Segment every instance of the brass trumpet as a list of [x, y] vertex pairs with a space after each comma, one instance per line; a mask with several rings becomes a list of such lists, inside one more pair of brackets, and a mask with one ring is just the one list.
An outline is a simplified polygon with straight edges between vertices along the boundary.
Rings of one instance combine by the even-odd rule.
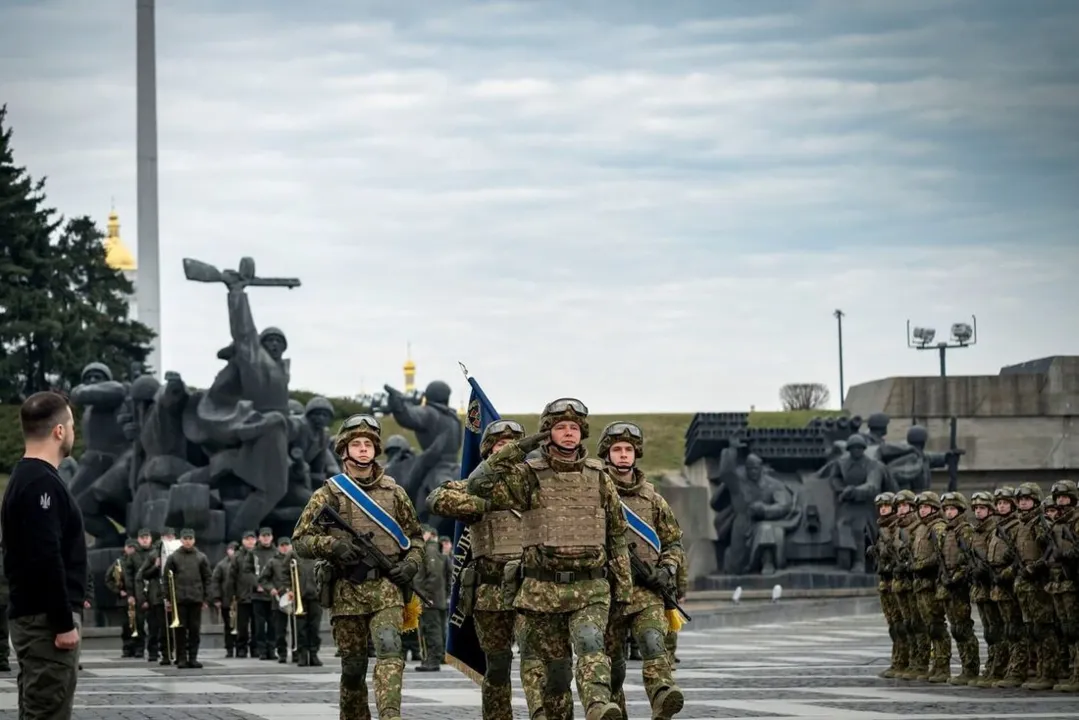
[[169, 626], [169, 627], [174, 629], [182, 626], [178, 614], [178, 608], [175, 584], [175, 578], [173, 570], [168, 570], [168, 579], [170, 594], [170, 598], [172, 610], [171, 610], [173, 618]]
[[230, 632], [233, 636], [238, 634], [238, 599], [234, 596], [230, 604], [230, 619], [232, 627]]
[[131, 629], [131, 633], [130, 637], [133, 638], [139, 637], [137, 622], [137, 615], [136, 606], [129, 604], [127, 613], [130, 627]]
[[292, 640], [291, 650], [295, 655], [298, 645], [298, 636], [297, 617], [306, 614], [302, 602], [300, 576], [297, 559], [293, 558], [290, 562], [290, 586], [293, 596], [293, 600], [291, 612], [289, 617]]

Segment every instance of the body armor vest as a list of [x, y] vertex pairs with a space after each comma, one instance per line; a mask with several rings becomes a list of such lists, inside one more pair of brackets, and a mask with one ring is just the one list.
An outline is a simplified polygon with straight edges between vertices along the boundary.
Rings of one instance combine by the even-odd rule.
[[[1055, 540], [1055, 547], [1059, 549], [1061, 553], [1066, 554], [1074, 550], [1071, 534], [1067, 532], [1068, 528], [1074, 523], [1075, 517], [1073, 512], [1067, 512], [1063, 517], [1059, 518], [1052, 526], [1052, 530]], [[1050, 562], [1056, 565], [1060, 565], [1062, 561], [1060, 557], [1054, 552]]]
[[[329, 483], [327, 485], [337, 503], [337, 511], [353, 529], [362, 534], [373, 533], [371, 543], [392, 560], [398, 559], [403, 553], [395, 538], [370, 518], [346, 495]], [[367, 495], [384, 510], [396, 519], [394, 498], [397, 485], [390, 477], [382, 474], [373, 486], [363, 488]]]
[[940, 564], [934, 544], [933, 535], [940, 536], [944, 531], [946, 527], [943, 521], [938, 517], [931, 516], [916, 525], [912, 534], [913, 566], [915, 570], [934, 567]]
[[[620, 496], [621, 501], [633, 512], [654, 528], [655, 527], [653, 498], [655, 491], [650, 482], [646, 481], [641, 486], [639, 492], [627, 495]], [[653, 565], [657, 564], [660, 556], [658, 552], [631, 529], [627, 528], [626, 535], [627, 543], [635, 543], [635, 548], [631, 551], [644, 562]]]
[[[1012, 560], [1010, 548], [997, 534], [995, 529], [989, 539], [988, 545], [987, 560], [994, 569], [1001, 569], [1009, 565]], [[1001, 519], [998, 526], [1002, 531], [1014, 539], [1016, 527], [1020, 520], [1013, 513]]]
[[879, 536], [878, 543], [880, 550], [877, 560], [877, 568], [879, 573], [886, 574], [894, 572], [896, 535], [898, 534], [896, 522], [897, 518], [893, 515], [879, 521]]
[[540, 547], [568, 553], [606, 548], [606, 520], [600, 493], [600, 469], [592, 459], [586, 460], [583, 468], [579, 471], [555, 473], [544, 458], [525, 460], [537, 476], [538, 488], [533, 500], [533, 508], [523, 512], [522, 521], [525, 547]]
[[[909, 549], [908, 545], [912, 540], [912, 526], [917, 519], [911, 512], [907, 515], [902, 517], [897, 517], [892, 538], [891, 552], [893, 557], [897, 562], [903, 559]], [[906, 542], [904, 542], [904, 534], [906, 537]]]
[[522, 550], [524, 533], [522, 519], [511, 511], [489, 511], [478, 521], [471, 525], [471, 545], [472, 553], [475, 558], [486, 558], [499, 562], [506, 562], [520, 558]]
[[988, 554], [990, 538], [995, 535], [995, 529], [998, 523], [998, 516], [992, 515], [981, 521], [975, 521], [972, 525], [973, 530], [972, 547], [972, 551], [984, 559], [988, 559]]
[[1035, 514], [1042, 511], [1038, 509], [1022, 517], [1016, 530], [1014, 538], [1017, 549], [1024, 564], [1030, 564], [1039, 560], [1042, 554], [1035, 532], [1036, 525], [1040, 522]]
[[944, 560], [946, 569], [950, 571], [954, 570], [967, 561], [959, 545], [958, 535], [966, 530], [969, 526], [966, 520], [956, 518], [954, 522], [950, 522], [944, 536], [943, 548], [942, 553]]

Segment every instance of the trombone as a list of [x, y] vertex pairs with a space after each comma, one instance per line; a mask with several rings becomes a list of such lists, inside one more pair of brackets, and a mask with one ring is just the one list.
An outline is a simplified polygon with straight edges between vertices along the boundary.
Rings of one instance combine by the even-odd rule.
[[298, 562], [295, 558], [290, 561], [290, 586], [293, 596], [293, 601], [290, 615], [290, 619], [292, 639], [292, 646], [291, 651], [295, 653], [298, 646], [298, 637], [297, 639], [298, 628], [297, 617], [305, 615], [302, 599], [300, 576]]
[[173, 644], [170, 631], [182, 627], [178, 613], [178, 608], [175, 584], [175, 578], [173, 570], [169, 570], [167, 574], [171, 608], [172, 620], [165, 632], [166, 646], [166, 653], [169, 658], [173, 660]]
[[[128, 608], [127, 615], [131, 632], [130, 638], [139, 638], [137, 618], [137, 612], [135, 606], [128, 599], [127, 606]], [[114, 566], [114, 577], [117, 587], [128, 591], [128, 598], [134, 599], [133, 588], [129, 590], [124, 587], [123, 578], [123, 574], [122, 559], [118, 558]]]

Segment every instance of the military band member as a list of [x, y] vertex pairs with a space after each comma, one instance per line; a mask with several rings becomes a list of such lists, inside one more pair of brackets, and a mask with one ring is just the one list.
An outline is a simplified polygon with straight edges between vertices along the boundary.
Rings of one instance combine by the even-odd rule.
[[237, 629], [235, 652], [237, 658], [247, 658], [249, 651], [252, 658], [259, 657], [252, 600], [258, 581], [258, 577], [255, 571], [258, 564], [257, 556], [254, 556], [256, 543], [256, 532], [247, 530], [242, 536], [241, 543], [228, 567], [226, 594], [231, 594], [236, 600], [237, 609], [235, 622]]
[[[334, 638], [341, 655], [340, 720], [370, 718], [366, 681], [368, 641], [375, 643], [376, 659], [373, 674], [375, 702], [380, 720], [400, 720], [403, 672], [401, 633], [406, 624], [404, 589], [410, 588], [422, 562], [424, 544], [422, 530], [407, 492], [384, 472], [375, 459], [381, 452], [381, 427], [377, 419], [368, 415], [354, 415], [344, 421], [335, 438], [334, 451], [341, 458], [344, 471], [316, 490], [301, 515], [293, 535], [295, 551], [302, 558], [326, 561], [333, 572], [324, 591], [332, 597], [332, 621]], [[373, 534], [370, 542], [395, 563], [386, 573], [363, 562], [363, 557], [350, 535], [339, 530], [329, 530], [315, 522], [324, 504], [337, 511], [356, 532]]]
[[[251, 603], [255, 650], [261, 660], [275, 660], [275, 647], [281, 647], [276, 638], [275, 606], [268, 587], [262, 585], [257, 579], [256, 584], [251, 594]], [[278, 553], [274, 540], [272, 529], [267, 526], [259, 529], [258, 541], [253, 550], [245, 555], [244, 561], [253, 576], [260, 579], [263, 570]]]
[[[175, 531], [167, 527], [162, 530], [161, 538], [153, 544], [136, 576], [136, 590], [142, 590], [143, 594], [138, 601], [149, 608], [148, 623], [148, 632], [152, 638], [148, 642], [155, 642], [157, 651], [165, 650], [170, 646], [165, 634], [170, 632], [165, 605], [166, 586], [162, 570], [163, 559], [162, 554], [163, 542], [175, 540]], [[166, 652], [162, 652], [159, 664], [167, 667], [172, 661]], [[148, 661], [157, 660], [157, 652], [148, 649]]]
[[1003, 679], [1008, 662], [1008, 646], [1006, 642], [1005, 626], [998, 605], [990, 599], [996, 575], [988, 561], [990, 540], [995, 534], [998, 518], [995, 512], [992, 493], [979, 491], [972, 495], [971, 500], [974, 516], [972, 523], [972, 536], [969, 548], [969, 555], [974, 564], [971, 592], [971, 601], [977, 607], [987, 648], [986, 662], [978, 679], [967, 684], [978, 687], [992, 687], [997, 680]]
[[644, 437], [640, 427], [630, 422], [613, 422], [601, 432], [597, 454], [604, 461], [617, 489], [628, 525], [627, 540], [631, 552], [641, 561], [644, 572], [634, 575], [630, 603], [612, 607], [605, 636], [606, 653], [611, 659], [611, 686], [613, 701], [619, 705], [623, 717], [627, 717], [623, 687], [627, 672], [624, 648], [627, 630], [636, 641], [641, 656], [643, 685], [656, 720], [670, 720], [684, 707], [684, 695], [674, 681], [670, 657], [666, 647], [666, 636], [670, 628], [661, 593], [675, 591], [679, 567], [685, 562], [681, 530], [671, 509], [636, 465], [643, 454]]
[[[623, 714], [611, 695], [611, 666], [604, 647], [604, 634], [612, 603], [624, 605], [631, 600], [632, 581], [626, 538], [627, 527], [616, 487], [600, 461], [588, 458], [581, 441], [588, 437], [587, 407], [576, 398], [562, 398], [549, 403], [541, 413], [539, 434], [509, 444], [480, 464], [469, 480], [469, 492], [492, 501], [492, 505], [522, 511], [523, 540], [522, 579], [514, 605], [523, 618], [518, 637], [523, 646], [530, 645], [548, 665], [549, 688], [558, 694], [566, 691], [569, 680], [551, 674], [550, 662], [563, 658], [568, 644], [577, 657], [576, 676], [578, 691], [588, 720], [622, 720]], [[540, 449], [539, 457], [528, 457], [535, 448]], [[529, 707], [533, 718], [541, 709]]]
[[235, 597], [234, 589], [229, 580], [229, 569], [239, 544], [234, 541], [227, 544], [225, 556], [213, 567], [211, 587], [211, 599], [220, 614], [223, 626], [226, 659], [234, 657], [237, 635], [233, 633], [234, 625], [237, 619], [233, 614], [232, 603]]
[[[283, 554], [271, 562], [272, 574], [268, 580], [276, 601], [286, 597], [292, 612], [280, 614], [284, 617], [284, 624], [277, 629], [278, 637], [288, 637], [288, 623], [294, 620], [293, 660], [299, 667], [322, 666], [322, 662], [318, 657], [322, 611], [316, 577], [316, 561], [298, 556], [295, 552], [290, 538], [284, 537], [279, 539], [278, 546], [283, 549]], [[302, 604], [303, 614], [297, 616], [298, 602]], [[287, 652], [279, 660], [280, 664], [286, 662]], [[299, 598], [296, 597], [296, 580], [299, 584]]]
[[152, 662], [158, 659], [160, 636], [155, 625], [151, 630], [151, 607], [146, 597], [148, 593], [143, 586], [147, 581], [138, 579], [139, 572], [150, 556], [154, 545], [151, 532], [148, 528], [142, 528], [137, 531], [136, 546], [133, 555], [124, 557], [124, 584], [129, 590], [126, 600], [130, 606], [134, 606], [136, 611], [136, 626], [139, 636], [133, 639], [133, 657], [142, 657], [145, 649], [148, 653], [148, 660]]
[[1017, 507], [1014, 488], [1002, 486], [993, 493], [999, 522], [989, 542], [987, 558], [992, 569], [995, 580], [990, 596], [991, 600], [997, 607], [1004, 624], [1005, 638], [1002, 643], [1007, 649], [1002, 653], [1008, 658], [1003, 678], [994, 683], [994, 687], [1005, 688], [1020, 687], [1027, 679], [1030, 654], [1030, 645], [1026, 634], [1022, 615], [1014, 591], [1017, 564], [1021, 561], [1016, 552], [1015, 541], [1020, 520], [1016, 512]]
[[271, 600], [276, 656], [280, 664], [288, 663], [288, 631], [290, 620], [290, 615], [281, 609], [280, 599], [283, 593], [287, 591], [291, 576], [291, 569], [288, 563], [293, 554], [292, 541], [287, 537], [281, 537], [277, 543], [277, 554], [270, 558], [261, 569], [258, 585], [266, 590]]
[[[195, 547], [195, 535], [192, 529], [181, 530], [181, 546], [170, 555], [165, 562], [163, 571], [167, 589], [170, 582], [172, 586], [167, 597], [171, 612], [179, 618], [180, 626], [175, 629], [175, 652], [176, 668], [203, 668], [198, 658], [201, 636], [201, 621], [203, 608], [208, 608], [211, 597], [212, 572], [207, 556]], [[173, 590], [178, 608], [170, 608]]]
[[140, 657], [135, 652], [135, 644], [139, 638], [132, 635], [137, 625], [129, 621], [128, 587], [125, 583], [125, 574], [124, 567], [129, 558], [133, 557], [137, 543], [133, 538], [126, 541], [123, 553], [105, 573], [105, 581], [106, 587], [115, 598], [114, 604], [123, 614], [121, 628], [122, 658]]
[[980, 669], [979, 646], [971, 613], [971, 584], [973, 576], [971, 560], [962, 548], [971, 547], [974, 537], [973, 529], [967, 517], [968, 502], [961, 492], [946, 492], [941, 498], [946, 527], [941, 547], [941, 559], [943, 566], [941, 577], [946, 618], [960, 658], [961, 673], [948, 681], [955, 685], [967, 685], [978, 678]]
[[889, 635], [892, 641], [891, 661], [889, 667], [880, 673], [880, 677], [892, 678], [909, 664], [909, 646], [906, 634], [906, 630], [898, 600], [892, 586], [895, 570], [895, 559], [891, 548], [894, 544], [895, 527], [897, 518], [893, 508], [894, 493], [886, 492], [877, 495], [874, 502], [877, 509], [877, 518], [878, 530], [876, 542], [867, 552], [875, 562], [878, 576], [878, 591], [881, 608], [888, 627]]
[[912, 681], [920, 676], [928, 677], [930, 647], [926, 635], [920, 631], [921, 619], [914, 592], [914, 579], [912, 569], [912, 533], [918, 522], [918, 515], [914, 511], [916, 496], [911, 490], [905, 489], [896, 493], [893, 502], [896, 518], [891, 548], [886, 549], [893, 557], [894, 573], [892, 587], [903, 622], [903, 634], [908, 640], [907, 666], [897, 668], [895, 677]]

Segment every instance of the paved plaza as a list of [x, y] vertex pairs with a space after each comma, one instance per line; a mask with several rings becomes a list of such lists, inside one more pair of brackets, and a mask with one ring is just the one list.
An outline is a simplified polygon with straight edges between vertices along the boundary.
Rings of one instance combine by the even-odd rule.
[[[986, 718], [1079, 718], [1079, 697], [1054, 693], [950, 687], [879, 679], [876, 674], [886, 665], [889, 647], [882, 617], [821, 618], [817, 620], [681, 633], [677, 676], [688, 697], [681, 718], [829, 718], [835, 720], [883, 720], [891, 718]], [[307, 669], [254, 660], [223, 660], [221, 650], [209, 650], [201, 659], [207, 667], [198, 671], [176, 671], [142, 661], [118, 660], [118, 651], [90, 651], [85, 655], [74, 716], [78, 720], [178, 720], [185, 717], [212, 720], [329, 720], [337, 718], [336, 695], [338, 666], [330, 647], [324, 667]], [[415, 674], [410, 663], [405, 685], [404, 720], [439, 720], [480, 717], [478, 688], [455, 671], [445, 667], [441, 673]], [[639, 663], [630, 662], [628, 693], [630, 718], [650, 718], [639, 676]], [[15, 673], [0, 681], [0, 720], [16, 719]], [[523, 700], [516, 691], [516, 717], [527, 718]]]

